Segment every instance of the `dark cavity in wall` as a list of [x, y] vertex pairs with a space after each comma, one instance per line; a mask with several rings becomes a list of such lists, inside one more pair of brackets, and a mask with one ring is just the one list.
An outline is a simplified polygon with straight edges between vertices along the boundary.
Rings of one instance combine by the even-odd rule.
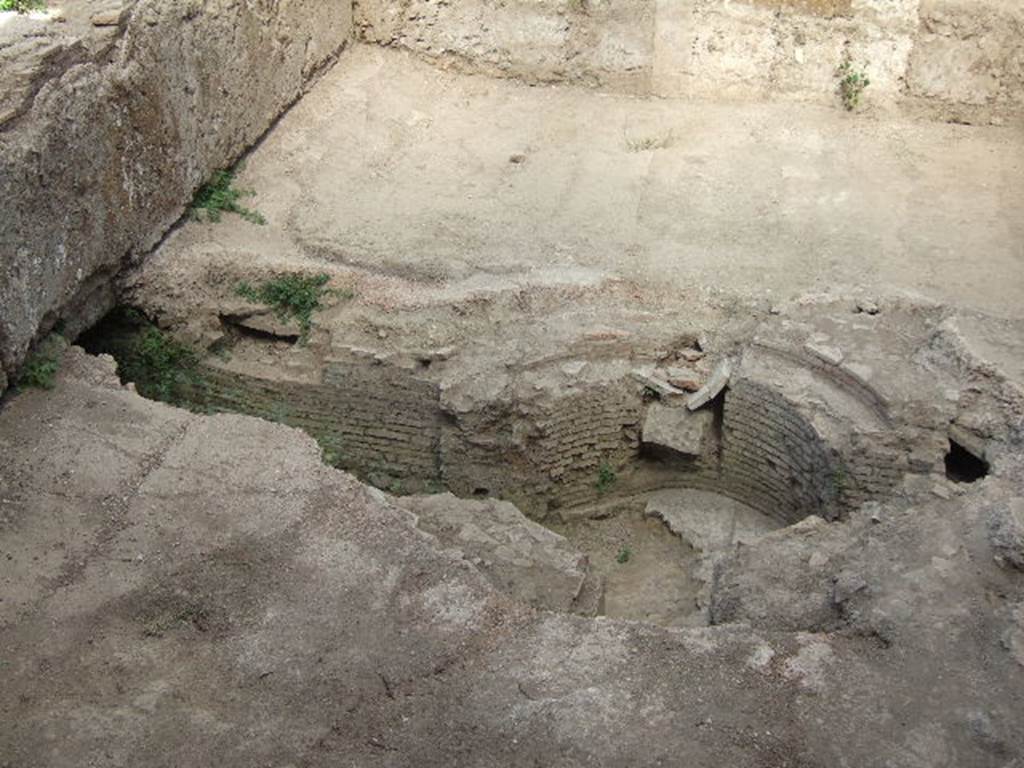
[[951, 439], [949, 452], [945, 456], [946, 477], [957, 483], [972, 483], [986, 476], [989, 471], [989, 464], [984, 459], [977, 456], [955, 441]]

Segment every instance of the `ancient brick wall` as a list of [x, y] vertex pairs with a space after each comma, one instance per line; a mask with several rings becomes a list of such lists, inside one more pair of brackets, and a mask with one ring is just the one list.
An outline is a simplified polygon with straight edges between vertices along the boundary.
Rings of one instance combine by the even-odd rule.
[[[668, 487], [690, 487], [722, 493], [789, 524], [814, 513], [832, 518], [863, 502], [890, 492], [908, 472], [930, 472], [929, 456], [918, 455], [907, 446], [932, 444], [917, 434], [912, 441], [898, 431], [851, 435], [839, 445], [830, 445], [812, 426], [807, 412], [774, 389], [750, 379], [735, 380], [725, 392], [716, 429], [702, 456], [688, 458], [650, 453], [640, 445], [639, 433], [645, 407], [640, 388], [630, 379], [605, 382], [556, 396], [550, 393], [532, 402], [482, 403], [478, 410], [456, 414], [445, 411], [438, 384], [407, 369], [354, 361], [328, 363], [322, 384], [264, 380], [217, 368], [204, 369], [197, 402], [211, 411], [233, 411], [259, 416], [305, 429], [323, 445], [327, 460], [395, 493], [449, 490], [463, 497], [486, 496], [508, 499], [534, 518], [542, 518], [551, 511], [595, 503], [607, 498]], [[601, 480], [603, 467], [615, 477]]]
[[784, 522], [792, 523], [812, 514], [830, 515], [837, 512], [836, 501], [842, 490], [844, 469], [818, 435], [794, 406], [774, 391], [751, 381], [739, 381], [729, 389], [725, 398], [721, 470], [718, 490]]

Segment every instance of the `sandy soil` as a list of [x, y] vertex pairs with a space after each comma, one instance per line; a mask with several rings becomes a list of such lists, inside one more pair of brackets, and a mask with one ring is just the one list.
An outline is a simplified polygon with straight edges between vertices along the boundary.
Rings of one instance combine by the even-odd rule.
[[497, 287], [509, 282], [586, 284], [599, 277], [620, 276], [687, 301], [724, 291], [776, 301], [804, 291], [914, 293], [958, 307], [1012, 317], [1024, 316], [1024, 134], [1016, 127], [978, 127], [850, 116], [840, 110], [790, 104], [719, 104], [670, 100], [642, 100], [565, 87], [537, 87], [441, 72], [398, 52], [359, 47], [301, 101], [250, 156], [241, 183], [257, 192], [251, 203], [267, 216], [270, 225], [257, 228], [235, 218], [216, 227], [188, 225], [163, 249], [186, 271], [207, 260], [348, 265], [439, 289]]
[[683, 626], [702, 623], [687, 620], [697, 612], [696, 602], [701, 586], [692, 574], [697, 564], [697, 555], [689, 545], [669, 531], [662, 521], [644, 517], [642, 506], [600, 519], [579, 518], [565, 524], [550, 526], [588, 556], [591, 565], [605, 580], [604, 616], [647, 621], [665, 626]]

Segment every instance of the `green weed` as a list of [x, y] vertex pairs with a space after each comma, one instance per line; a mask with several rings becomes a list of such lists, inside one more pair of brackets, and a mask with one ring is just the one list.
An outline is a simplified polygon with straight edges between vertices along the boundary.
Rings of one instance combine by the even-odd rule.
[[836, 497], [842, 496], [846, 489], [847, 485], [847, 476], [844, 468], [839, 467], [834, 470], [832, 478], [833, 486]]
[[620, 564], [625, 564], [631, 559], [632, 555], [631, 548], [627, 545], [623, 545], [619, 550], [616, 556], [616, 562]]
[[294, 414], [291, 405], [285, 401], [281, 400], [275, 400], [263, 415], [266, 420], [278, 424], [289, 425]]
[[852, 58], [847, 50], [836, 70], [836, 77], [840, 79], [837, 88], [844, 108], [848, 111], [854, 111], [859, 104], [864, 91], [870, 84], [870, 80], [863, 70], [857, 70], [854, 66]]
[[42, 10], [46, 8], [46, 4], [45, 0], [0, 0], [0, 12], [5, 11], [13, 11], [20, 14], [24, 14], [34, 10]]
[[316, 436], [317, 441], [321, 449], [321, 456], [323, 463], [335, 467], [340, 467], [343, 459], [342, 438], [336, 434], [321, 434]]
[[611, 489], [617, 481], [617, 475], [609, 463], [605, 462], [599, 466], [598, 477], [596, 487], [601, 495]]
[[45, 338], [26, 359], [17, 378], [16, 384], [21, 387], [31, 387], [49, 390], [54, 387], [56, 375], [59, 369], [61, 355], [68, 343], [58, 334], [54, 333]]
[[214, 173], [210, 180], [198, 190], [191, 206], [191, 211], [194, 218], [214, 222], [220, 221], [223, 212], [232, 212], [252, 223], [263, 225], [267, 222], [260, 212], [242, 206], [239, 202], [242, 198], [255, 194], [250, 190], [242, 190], [234, 187], [234, 171], [222, 170]]
[[236, 289], [238, 295], [254, 303], [263, 304], [273, 308], [279, 319], [284, 320], [294, 319], [298, 321], [303, 336], [307, 335], [311, 327], [313, 313], [322, 308], [322, 298], [333, 293], [337, 295], [350, 295], [331, 291], [325, 287], [330, 277], [325, 274], [306, 276], [298, 274], [289, 274], [264, 282], [256, 287], [244, 281], [239, 283]]
[[198, 357], [192, 349], [178, 342], [155, 327], [151, 326], [141, 331], [132, 341], [125, 353], [119, 361], [120, 371], [123, 380], [134, 382], [139, 393], [145, 397], [180, 404], [186, 399], [184, 391], [198, 384], [199, 378], [196, 369]]
[[626, 146], [629, 152], [642, 152], [668, 148], [674, 141], [674, 136], [672, 130], [665, 133], [636, 138], [626, 138]]

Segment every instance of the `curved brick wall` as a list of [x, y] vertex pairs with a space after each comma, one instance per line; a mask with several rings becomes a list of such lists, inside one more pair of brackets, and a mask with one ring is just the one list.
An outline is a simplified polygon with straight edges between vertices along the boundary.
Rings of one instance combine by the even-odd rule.
[[773, 390], [750, 381], [740, 381], [731, 386], [725, 397], [722, 442], [722, 454], [718, 490], [782, 521], [794, 523], [813, 513], [831, 518], [838, 514], [837, 502], [846, 485], [846, 471], [819, 436], [792, 404]]
[[[689, 457], [640, 444], [640, 427], [646, 410], [643, 387], [628, 376], [565, 390], [539, 392], [534, 400], [498, 399], [456, 414], [447, 406], [440, 385], [424, 370], [403, 368], [355, 358], [325, 362], [321, 383], [263, 379], [237, 372], [218, 362], [205, 365], [186, 398], [199, 410], [241, 412], [302, 428], [322, 443], [326, 460], [394, 493], [450, 491], [464, 497], [484, 495], [510, 500], [532, 517], [543, 519], [549, 512], [598, 502], [605, 498], [670, 487], [692, 487], [724, 494], [789, 524], [814, 513], [831, 519], [845, 509], [888, 492], [907, 472], [931, 470], [909, 450], [906, 436], [896, 432], [849, 435], [839, 447], [826, 444], [799, 407], [774, 388], [743, 377], [733, 381], [719, 402], [721, 411], [701, 456]], [[598, 487], [603, 464], [615, 472], [615, 482]]]
[[334, 363], [328, 368], [323, 385], [265, 381], [214, 368], [203, 375], [201, 402], [207, 409], [238, 411], [277, 420], [305, 429], [320, 440], [336, 464], [401, 492], [445, 487], [462, 496], [489, 495], [512, 500], [532, 515], [598, 501], [605, 495], [596, 482], [603, 463], [616, 472], [615, 493], [636, 492], [674, 485], [718, 491], [788, 523], [812, 514], [833, 515], [837, 495], [848, 481], [827, 447], [794, 406], [772, 390], [749, 381], [739, 381], [726, 393], [720, 443], [699, 459], [675, 462], [648, 461], [641, 457], [638, 433], [644, 407], [639, 389], [630, 381], [614, 382], [531, 404], [491, 404], [476, 412], [455, 415], [444, 412], [438, 386], [411, 371], [378, 365]]

